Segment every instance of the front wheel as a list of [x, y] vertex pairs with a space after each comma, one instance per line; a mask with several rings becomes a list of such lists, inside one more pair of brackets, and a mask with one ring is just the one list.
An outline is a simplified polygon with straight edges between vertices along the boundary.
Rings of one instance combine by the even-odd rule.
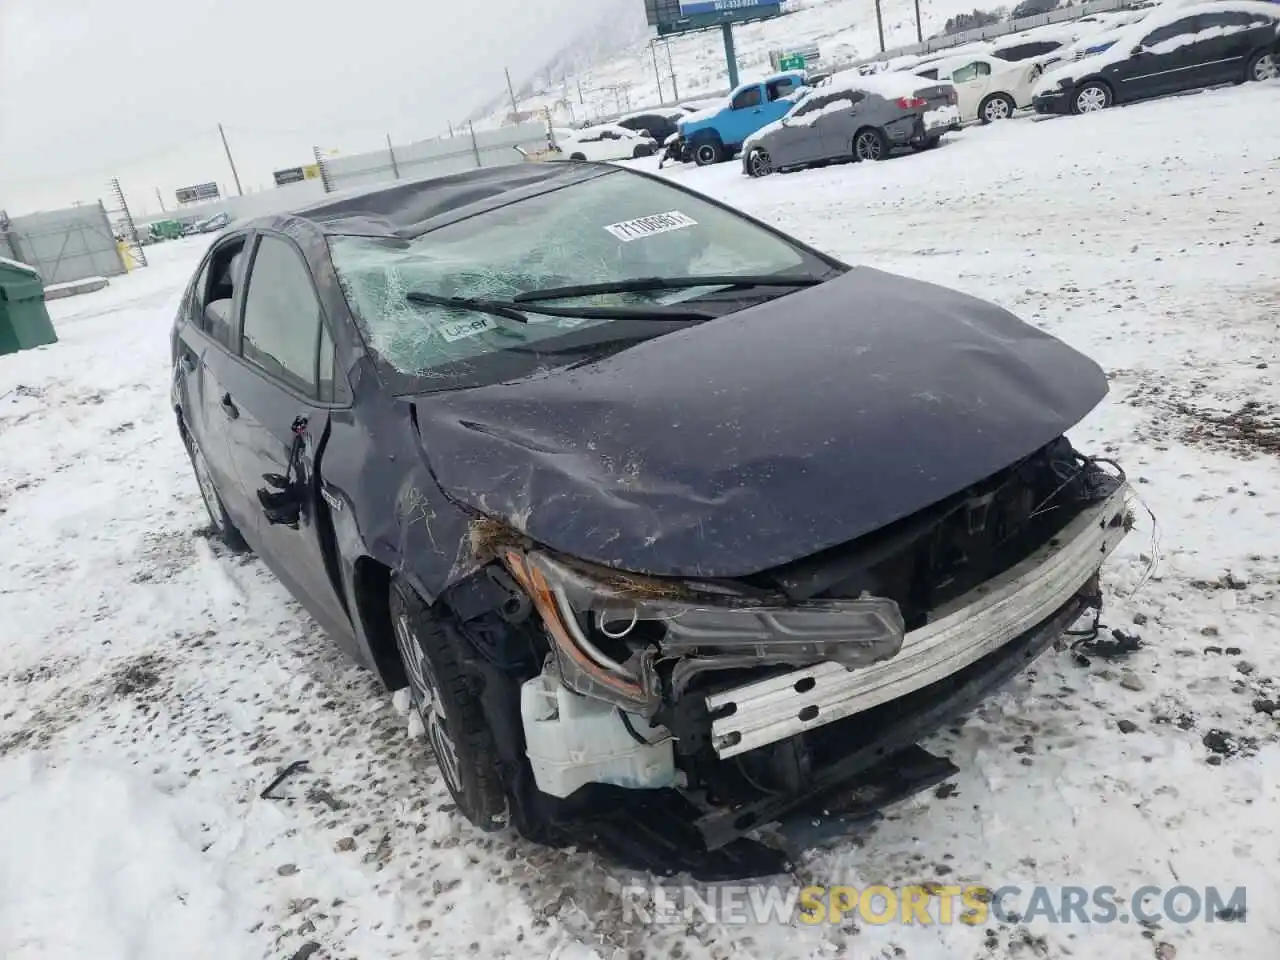
[[1256, 54], [1250, 62], [1247, 73], [1248, 79], [1255, 81], [1271, 80], [1280, 77], [1280, 57], [1273, 53], [1264, 51]]
[[1072, 104], [1075, 113], [1082, 114], [1101, 111], [1111, 106], [1113, 101], [1111, 88], [1100, 82], [1091, 82], [1084, 85], [1076, 92]]
[[423, 721], [441, 776], [459, 810], [476, 826], [489, 832], [506, 826], [506, 797], [498, 770], [498, 754], [479, 700], [471, 682], [462, 669], [458, 641], [409, 585], [396, 577], [390, 586], [390, 612], [399, 654], [408, 682], [414, 707]]
[[980, 105], [978, 113], [980, 121], [985, 125], [995, 121], [1007, 119], [1012, 116], [1016, 108], [1014, 101], [1008, 95], [998, 93], [991, 95], [984, 99]]
[[236, 553], [248, 552], [248, 545], [228, 514], [217, 490], [207, 461], [198, 444], [184, 426], [181, 426], [181, 436], [188, 453], [202, 498], [209, 516], [214, 534], [227, 548]]
[[693, 146], [693, 156], [695, 163], [699, 166], [705, 166], [717, 164], [724, 159], [724, 147], [718, 140], [704, 140]]
[[867, 160], [874, 161], [881, 161], [887, 159], [889, 152], [889, 143], [883, 132], [874, 128], [868, 128], [859, 132], [855, 137], [853, 145], [854, 158], [859, 161]]
[[772, 163], [768, 153], [761, 148], [753, 148], [748, 156], [747, 161], [747, 169], [750, 176], [756, 178], [767, 176], [773, 172]]

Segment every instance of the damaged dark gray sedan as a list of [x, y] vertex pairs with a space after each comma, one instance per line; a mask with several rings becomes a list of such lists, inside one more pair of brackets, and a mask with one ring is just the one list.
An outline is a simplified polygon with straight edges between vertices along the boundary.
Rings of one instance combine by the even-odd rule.
[[784, 861], [765, 826], [820, 811], [858, 818], [951, 775], [954, 767], [916, 744], [1006, 682], [1100, 602], [1099, 568], [1129, 528], [1128, 489], [1117, 467], [1076, 451], [1064, 435], [1106, 395], [1106, 377], [1091, 360], [991, 304], [939, 287], [838, 261], [736, 211], [664, 180], [616, 167], [577, 163], [528, 163], [332, 198], [292, 214], [235, 225], [216, 240], [189, 287], [173, 331], [173, 408], [215, 529], [232, 548], [252, 548], [341, 645], [393, 689], [410, 686], [441, 773], [461, 812], [485, 830], [510, 825], [541, 843], [590, 845], [625, 863], [716, 878], [772, 872]]

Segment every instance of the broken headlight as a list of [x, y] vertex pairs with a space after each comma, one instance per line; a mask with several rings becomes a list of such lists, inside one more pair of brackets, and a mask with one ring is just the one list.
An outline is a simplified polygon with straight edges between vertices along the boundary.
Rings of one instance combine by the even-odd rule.
[[[657, 703], [655, 660], [689, 656], [728, 657], [752, 664], [806, 665], [830, 660], [854, 670], [893, 657], [901, 650], [906, 626], [897, 604], [891, 599], [867, 596], [852, 600], [781, 602], [717, 584], [647, 578], [536, 552], [507, 551], [506, 562], [537, 607], [555, 643], [557, 660], [565, 683], [578, 691], [611, 699], [622, 696], [632, 705]], [[590, 690], [572, 678], [590, 676]]]

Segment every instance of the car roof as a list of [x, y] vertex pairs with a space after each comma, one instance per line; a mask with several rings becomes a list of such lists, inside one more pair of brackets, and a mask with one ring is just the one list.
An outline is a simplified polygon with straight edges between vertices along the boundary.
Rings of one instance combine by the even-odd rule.
[[627, 170], [614, 165], [564, 161], [541, 161], [482, 168], [448, 176], [391, 183], [341, 192], [282, 214], [259, 217], [236, 225], [243, 228], [285, 229], [313, 229], [317, 234], [412, 238], [437, 227], [521, 200], [602, 176], [627, 174]]

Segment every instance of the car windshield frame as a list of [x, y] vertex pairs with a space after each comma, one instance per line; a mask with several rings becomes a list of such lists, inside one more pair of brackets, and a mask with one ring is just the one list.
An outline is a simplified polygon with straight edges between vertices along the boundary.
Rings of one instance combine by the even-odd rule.
[[[555, 186], [449, 219], [407, 237], [336, 231], [326, 236], [329, 260], [355, 328], [384, 386], [394, 396], [412, 396], [517, 381], [608, 355], [650, 339], [723, 317], [804, 288], [787, 282], [803, 276], [831, 279], [848, 269], [847, 265], [724, 203], [650, 174], [617, 168], [591, 178]], [[374, 245], [385, 244], [392, 260], [409, 244], [430, 244], [433, 238], [480, 236], [504, 229], [503, 212], [533, 204], [563, 204], [565, 192], [585, 189], [604, 182], [658, 186], [655, 197], [697, 211], [712, 211], [784, 250], [795, 260], [786, 269], [692, 270], [673, 278], [730, 273], [777, 275], [779, 284], [735, 289], [722, 285], [690, 288], [686, 285], [645, 294], [609, 295], [608, 306], [653, 306], [653, 318], [565, 321], [538, 314], [538, 303], [520, 303], [520, 310], [534, 318], [534, 324], [509, 323], [484, 312], [400, 302], [411, 289], [398, 292], [395, 309], [423, 313], [424, 328], [432, 310], [450, 315], [447, 322], [436, 316], [429, 338], [447, 324], [474, 322], [484, 335], [493, 329], [495, 337], [511, 335], [511, 345], [449, 359], [413, 370], [384, 350], [367, 310], [369, 302], [354, 285], [352, 251], [372, 251]], [[564, 285], [548, 281], [503, 293], [474, 290], [469, 295], [476, 299], [504, 299], [517, 293]], [[408, 326], [400, 328], [383, 313], [377, 320], [386, 332], [416, 336]], [[546, 305], [589, 306], [602, 301], [584, 297], [546, 301]], [[706, 318], [664, 319], [663, 310], [706, 313]], [[632, 280], [627, 273], [575, 280]], [[522, 339], [522, 330], [531, 328], [546, 335]], [[495, 276], [506, 282], [510, 276], [498, 262]], [[437, 294], [426, 282], [412, 289]], [[472, 263], [483, 270], [479, 257]]]

